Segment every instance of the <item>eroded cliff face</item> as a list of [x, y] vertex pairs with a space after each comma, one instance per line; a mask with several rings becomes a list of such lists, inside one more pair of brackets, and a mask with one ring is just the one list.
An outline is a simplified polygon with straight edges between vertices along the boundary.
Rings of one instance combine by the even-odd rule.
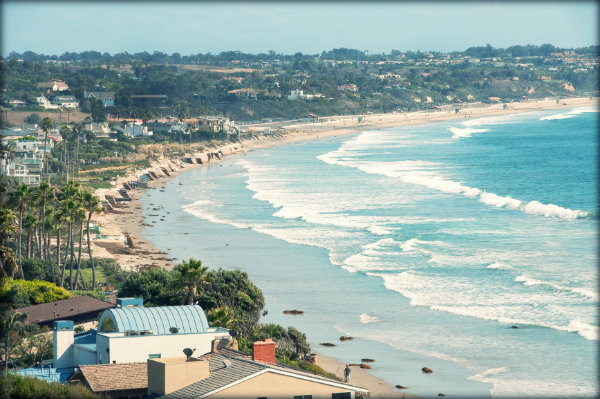
[[571, 82], [565, 82], [563, 86], [564, 89], [571, 92], [574, 92], [575, 90]]

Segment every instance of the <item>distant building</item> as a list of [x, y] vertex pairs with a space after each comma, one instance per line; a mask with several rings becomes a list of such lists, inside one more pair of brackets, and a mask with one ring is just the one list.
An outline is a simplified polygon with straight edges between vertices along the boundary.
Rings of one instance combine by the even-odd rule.
[[240, 97], [245, 97], [253, 99], [257, 99], [258, 93], [259, 95], [259, 91], [254, 89], [248, 88], [243, 88], [241, 89], [237, 89], [231, 90], [226, 93], [229, 95], [234, 95]]
[[303, 90], [291, 90], [290, 95], [288, 95], [288, 99], [291, 100], [296, 100], [300, 99], [311, 100], [313, 99], [313, 95], [303, 93]]
[[57, 96], [53, 99], [52, 103], [62, 107], [64, 108], [75, 109], [79, 108], [79, 101], [73, 96]]
[[45, 109], [58, 109], [61, 107], [60, 106], [56, 104], [52, 104], [45, 96], [39, 96], [41, 97], [36, 97], [36, 102]]
[[131, 95], [130, 97], [134, 105], [152, 105], [157, 106], [166, 103], [167, 99], [167, 95], [155, 94], [150, 95]]
[[107, 123], [95, 123], [91, 122], [93, 123], [85, 123], [84, 125], [84, 129], [88, 131], [90, 131], [98, 138], [106, 138], [110, 137], [111, 130]]
[[349, 91], [357, 92], [358, 91], [358, 87], [354, 84], [351, 84], [347, 85], [343, 85], [339, 86], [339, 88], [340, 90]]
[[118, 132], [120, 132], [127, 136], [134, 137], [141, 136], [139, 135], [146, 136], [152, 136], [153, 132], [148, 130], [148, 127], [144, 125], [140, 122], [129, 122], [122, 126], [115, 126], [113, 129]]
[[84, 91], [84, 98], [87, 99], [94, 98], [101, 101], [104, 105], [106, 107], [115, 105], [115, 92], [90, 92]]
[[69, 87], [66, 83], [61, 80], [52, 80], [50, 81], [37, 83], [36, 87], [39, 88], [47, 89], [55, 92], [56, 91], [65, 91], [69, 89]]
[[9, 103], [9, 105], [13, 108], [21, 108], [26, 106], [27, 105], [26, 102], [19, 100], [11, 100]]

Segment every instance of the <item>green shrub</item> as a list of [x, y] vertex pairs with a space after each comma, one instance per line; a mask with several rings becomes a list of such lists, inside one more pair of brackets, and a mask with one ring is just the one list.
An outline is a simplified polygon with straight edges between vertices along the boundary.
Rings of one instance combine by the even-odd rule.
[[0, 375], [0, 399], [10, 398], [15, 399], [68, 399], [72, 398], [91, 399], [101, 398], [101, 396], [94, 394], [81, 385], [63, 385], [57, 382], [51, 383], [35, 377], [27, 376], [22, 376], [5, 372]]
[[50, 302], [71, 298], [72, 294], [68, 291], [52, 283], [46, 281], [34, 280], [29, 281], [25, 280], [16, 280], [8, 279], [4, 286], [0, 291], [0, 298], [7, 301], [14, 307], [20, 307]]

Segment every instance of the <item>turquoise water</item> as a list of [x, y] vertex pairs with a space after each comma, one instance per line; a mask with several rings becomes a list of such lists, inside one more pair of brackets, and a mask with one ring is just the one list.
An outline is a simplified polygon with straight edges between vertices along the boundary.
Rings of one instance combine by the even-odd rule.
[[[478, 397], [533, 396], [597, 397], [598, 292], [597, 287], [597, 113], [594, 107], [546, 111], [386, 129], [256, 151], [228, 158], [223, 162], [181, 174], [165, 184], [165, 191], [149, 190], [142, 203], [147, 215], [160, 203], [165, 221], [145, 229], [144, 236], [179, 259], [197, 257], [213, 267], [242, 268], [265, 293], [269, 314], [263, 319], [305, 330], [314, 349], [347, 362], [359, 362], [362, 357], [376, 358], [371, 371], [391, 383], [410, 387], [407, 392], [433, 398], [440, 394]], [[282, 309], [304, 309], [303, 316], [282, 315]], [[354, 341], [339, 342], [341, 334], [356, 337]], [[421, 374], [424, 365], [435, 370], [433, 374]], [[335, 348], [318, 346], [322, 342], [337, 343]]]

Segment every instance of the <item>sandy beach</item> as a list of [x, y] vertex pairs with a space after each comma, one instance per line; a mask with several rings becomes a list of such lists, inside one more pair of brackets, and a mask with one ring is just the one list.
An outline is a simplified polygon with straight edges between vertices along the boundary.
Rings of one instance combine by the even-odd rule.
[[[377, 114], [325, 117], [313, 122], [299, 121], [280, 124], [275, 134], [261, 134], [267, 128], [275, 132], [273, 125], [255, 125], [248, 127], [257, 137], [242, 140], [241, 144], [229, 144], [209, 151], [214, 152], [221, 152], [225, 157], [258, 149], [274, 147], [303, 141], [314, 140], [335, 136], [352, 134], [361, 131], [442, 121], [463, 120], [470, 118], [502, 115], [548, 109], [564, 109], [598, 104], [598, 99], [580, 98], [558, 100], [554, 99], [506, 104], [480, 104], [459, 107], [456, 113], [456, 107], [408, 113]], [[159, 250], [143, 237], [142, 230], [152, 221], [147, 221], [141, 211], [141, 206], [137, 200], [144, 194], [144, 190], [161, 189], [169, 177], [205, 165], [182, 163], [183, 158], [165, 158], [153, 163], [150, 168], [131, 172], [117, 180], [113, 188], [96, 190], [95, 194], [104, 201], [106, 194], [119, 198], [123, 183], [137, 180], [140, 175], [153, 171], [159, 176], [156, 180], [148, 182], [148, 188], [137, 188], [127, 191], [132, 200], [119, 203], [123, 205], [112, 212], [105, 212], [95, 216], [92, 222], [100, 228], [101, 238], [95, 238], [92, 243], [94, 257], [107, 257], [116, 259], [123, 269], [133, 271], [151, 267], [173, 268], [174, 264], [170, 254]], [[351, 383], [369, 389], [372, 397], [387, 398], [416, 397], [395, 388], [383, 380], [373, 376], [359, 367], [352, 367]], [[318, 364], [325, 369], [341, 377], [345, 366], [336, 359], [319, 355]], [[127, 244], [127, 236], [134, 238], [135, 244], [133, 248]], [[191, 154], [191, 158], [203, 158], [206, 154]], [[169, 176], [162, 172], [162, 168], [169, 170]], [[211, 159], [210, 163], [219, 162], [219, 159]], [[309, 336], [311, 331], [305, 331]], [[156, 210], [160, 209], [159, 203]]]

